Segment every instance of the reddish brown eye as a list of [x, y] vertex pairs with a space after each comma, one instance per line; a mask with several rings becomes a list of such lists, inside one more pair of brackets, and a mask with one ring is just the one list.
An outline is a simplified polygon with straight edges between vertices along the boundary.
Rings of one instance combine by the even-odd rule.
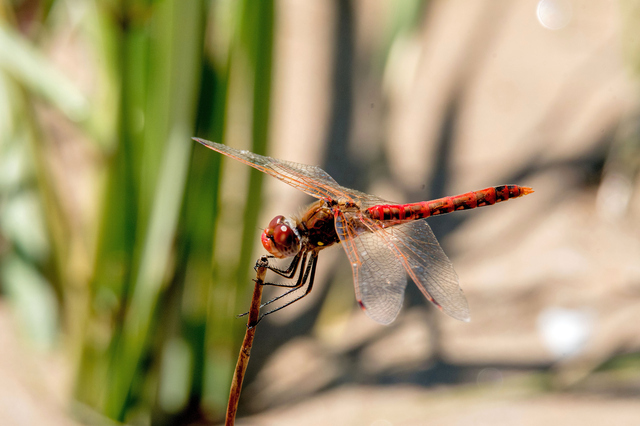
[[300, 241], [298, 233], [291, 222], [281, 215], [272, 219], [267, 228], [262, 232], [261, 241], [265, 249], [270, 253], [279, 258], [283, 258], [295, 255], [300, 249]]
[[273, 230], [273, 239], [276, 244], [283, 247], [289, 247], [293, 242], [295, 235], [291, 228], [285, 224], [278, 224]]
[[267, 229], [271, 231], [274, 231], [276, 227], [284, 221], [285, 217], [281, 215], [277, 215], [279, 216], [274, 217], [270, 222]]

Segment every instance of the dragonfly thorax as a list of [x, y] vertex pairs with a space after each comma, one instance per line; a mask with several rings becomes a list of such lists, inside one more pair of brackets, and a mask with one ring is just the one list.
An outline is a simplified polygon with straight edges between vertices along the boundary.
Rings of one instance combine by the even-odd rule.
[[360, 210], [361, 208], [360, 203], [353, 200], [353, 199], [345, 197], [341, 197], [337, 200], [336, 204], [340, 207], [339, 208], [344, 211], [355, 210]]
[[298, 222], [300, 234], [303, 238], [302, 244], [309, 249], [314, 250], [319, 250], [330, 246], [340, 241], [336, 233], [335, 227], [334, 212], [335, 205], [330, 204], [323, 200], [318, 200], [307, 207], [306, 211], [302, 214]]
[[272, 219], [268, 226], [263, 232], [261, 239], [263, 245], [266, 250], [277, 258], [284, 258], [294, 256], [300, 251], [301, 245], [300, 236], [296, 227], [291, 220], [280, 215]]

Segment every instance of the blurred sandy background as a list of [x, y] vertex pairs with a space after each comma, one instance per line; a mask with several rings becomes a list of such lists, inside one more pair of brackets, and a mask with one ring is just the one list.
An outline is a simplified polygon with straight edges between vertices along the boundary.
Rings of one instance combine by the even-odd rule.
[[[495, 206], [428, 220], [455, 267], [470, 305], [472, 322], [463, 324], [433, 309], [410, 282], [403, 311], [391, 326], [378, 326], [356, 307], [349, 264], [340, 246], [321, 253], [314, 291], [306, 298], [260, 323], [241, 403], [239, 424], [278, 425], [631, 425], [640, 423], [640, 246], [638, 176], [640, 161], [639, 89], [640, 57], [640, 3], [631, 0], [411, 1], [302, 1], [250, 2], [194, 2], [184, 8], [172, 2], [14, 1], [3, 4], [0, 68], [6, 103], [2, 110], [1, 280], [0, 424], [216, 424], [223, 418], [229, 380], [243, 331], [242, 321], [233, 318], [248, 307], [253, 263], [262, 252], [259, 233], [274, 215], [294, 213], [311, 200], [274, 179], [257, 180], [247, 169], [189, 142], [194, 135], [297, 162], [320, 165], [341, 184], [400, 202], [418, 201], [509, 183], [534, 187], [535, 194]], [[49, 73], [34, 77], [21, 72], [22, 48], [60, 75], [48, 89]], [[28, 190], [28, 208], [14, 200]], [[17, 167], [12, 156], [25, 144]]]

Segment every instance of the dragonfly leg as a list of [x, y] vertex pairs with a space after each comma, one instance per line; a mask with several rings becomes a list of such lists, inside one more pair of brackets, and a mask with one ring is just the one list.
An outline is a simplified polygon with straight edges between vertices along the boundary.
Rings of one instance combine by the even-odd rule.
[[[303, 286], [307, 279], [308, 271], [310, 264], [306, 266], [307, 272], [303, 273], [307, 259], [308, 252], [305, 252], [303, 255], [297, 256], [298, 260], [293, 260], [296, 264], [296, 269], [297, 271], [297, 266], [300, 262], [299, 258], [302, 258], [302, 265], [300, 269], [300, 273], [296, 283], [292, 284], [276, 283], [262, 283], [262, 285], [266, 285], [289, 288], [289, 290], [282, 294], [260, 305], [260, 309], [282, 298], [299, 289]], [[236, 316], [241, 317], [245, 316], [250, 312], [245, 312], [243, 313]], [[294, 274], [292, 274], [291, 277], [292, 278]]]
[[[286, 270], [281, 269], [273, 266], [268, 265], [268, 269], [281, 276], [285, 278], [290, 279], [294, 277], [297, 271], [298, 266], [300, 262], [301, 258], [306, 256], [307, 252], [300, 251], [293, 259], [289, 265]], [[275, 256], [270, 256], [271, 259]], [[266, 285], [271, 285], [270, 283]]]
[[272, 259], [276, 257], [272, 255], [263, 255], [257, 260], [254, 266], [254, 270], [257, 271], [259, 267], [261, 267], [263, 262], [267, 262], [267, 269], [268, 267], [268, 259]]
[[305, 292], [301, 295], [283, 305], [262, 314], [257, 320], [256, 324], [266, 316], [282, 309], [296, 302], [309, 294], [313, 286], [316, 270], [318, 253], [314, 251], [312, 253], [305, 271], [303, 275], [301, 272], [301, 279], [297, 280], [300, 284], [299, 286], [288, 291], [275, 299], [262, 305], [264, 306], [289, 294], [303, 287], [304, 283], [308, 281], [308, 283]]

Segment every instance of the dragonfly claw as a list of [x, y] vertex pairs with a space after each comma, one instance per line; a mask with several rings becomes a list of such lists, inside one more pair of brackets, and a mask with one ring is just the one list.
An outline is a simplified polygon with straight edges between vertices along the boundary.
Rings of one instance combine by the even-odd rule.
[[254, 270], [256, 271], [261, 267], [265, 267], [266, 269], [269, 265], [269, 261], [268, 260], [269, 258], [273, 258], [275, 256], [268, 255], [270, 256], [264, 255], [257, 260], [255, 265], [254, 266]]

